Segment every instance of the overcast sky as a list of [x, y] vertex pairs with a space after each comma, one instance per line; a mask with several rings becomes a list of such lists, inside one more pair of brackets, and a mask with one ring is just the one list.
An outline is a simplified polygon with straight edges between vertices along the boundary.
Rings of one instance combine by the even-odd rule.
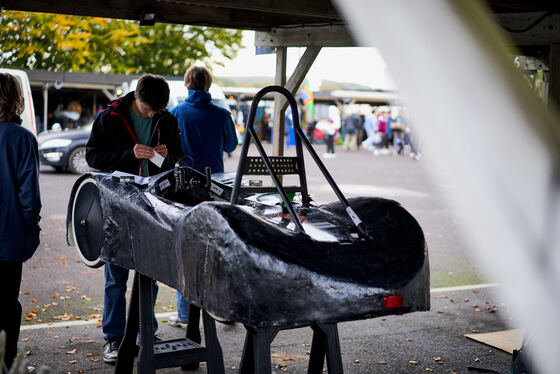
[[[307, 76], [313, 89], [317, 90], [322, 80], [358, 83], [368, 86], [374, 89], [395, 89], [394, 84], [389, 75], [387, 67], [377, 49], [373, 48], [323, 48], [313, 65]], [[224, 67], [215, 66], [213, 70], [216, 76], [275, 76], [275, 55], [255, 55], [254, 38], [254, 32], [245, 30], [243, 42], [246, 47], [239, 52], [235, 60], [227, 62]], [[304, 52], [305, 48], [288, 48], [288, 76], [293, 71], [300, 57]]]

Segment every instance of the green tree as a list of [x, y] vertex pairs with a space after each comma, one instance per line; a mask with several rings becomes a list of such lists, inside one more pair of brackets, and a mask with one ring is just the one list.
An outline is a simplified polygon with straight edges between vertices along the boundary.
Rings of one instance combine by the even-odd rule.
[[197, 61], [201, 61], [209, 66], [220, 62], [221, 57], [232, 59], [241, 47], [242, 31], [168, 24], [157, 24], [153, 26], [140, 26], [133, 21], [51, 14], [10, 11], [0, 11], [0, 66], [6, 67], [70, 71], [81, 71], [111, 73], [153, 73], [165, 75], [175, 75], [182, 74], [188, 66]]

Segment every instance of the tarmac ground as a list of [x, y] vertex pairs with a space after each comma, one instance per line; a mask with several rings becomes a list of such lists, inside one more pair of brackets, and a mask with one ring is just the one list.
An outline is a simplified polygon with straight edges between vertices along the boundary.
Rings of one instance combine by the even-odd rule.
[[[466, 338], [465, 334], [493, 332], [509, 328], [510, 312], [495, 295], [496, 287], [482, 287], [459, 290], [437, 290], [431, 294], [432, 307], [429, 312], [419, 312], [403, 315], [340, 323], [338, 326], [344, 372], [350, 374], [397, 373], [481, 373], [468, 368], [479, 368], [505, 374], [510, 372], [511, 355], [500, 350]], [[80, 326], [74, 322], [49, 326], [27, 326], [21, 331], [20, 348], [33, 367], [47, 365], [56, 373], [114, 373], [114, 366], [102, 362], [103, 338], [97, 320]], [[280, 331], [271, 348], [273, 373], [306, 373], [307, 369], [312, 333], [310, 327]], [[245, 334], [244, 326], [238, 324], [231, 326], [217, 323], [217, 331], [224, 356], [225, 373], [237, 373], [239, 368]], [[159, 335], [165, 340], [185, 337], [185, 330], [167, 325], [165, 317], [159, 317]], [[187, 372], [177, 368], [160, 369], [157, 373], [174, 373]], [[207, 367], [203, 364], [192, 373], [205, 373]]]

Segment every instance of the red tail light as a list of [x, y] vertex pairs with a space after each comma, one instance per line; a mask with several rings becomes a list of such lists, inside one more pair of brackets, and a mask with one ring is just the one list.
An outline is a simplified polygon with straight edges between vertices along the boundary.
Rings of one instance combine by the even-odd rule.
[[404, 296], [402, 295], [390, 295], [392, 296], [387, 296], [383, 298], [382, 304], [383, 308], [393, 308], [402, 307], [404, 303]]

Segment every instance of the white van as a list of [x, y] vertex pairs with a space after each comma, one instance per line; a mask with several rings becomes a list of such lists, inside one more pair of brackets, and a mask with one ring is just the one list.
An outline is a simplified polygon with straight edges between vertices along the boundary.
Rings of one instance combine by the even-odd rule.
[[27, 75], [24, 71], [15, 69], [8, 69], [0, 68], [0, 73], [7, 73], [12, 75], [16, 77], [20, 83], [22, 89], [22, 93], [24, 98], [25, 106], [24, 110], [21, 116], [22, 120], [22, 125], [29, 130], [35, 135], [37, 135], [36, 121], [34, 108], [31, 91], [29, 80]]
[[[184, 84], [184, 80], [167, 80], [170, 90], [170, 94], [169, 101], [167, 107], [169, 109], [179, 104], [184, 102], [188, 95], [188, 91]], [[225, 95], [222, 90], [218, 85], [213, 83], [210, 88], [209, 92], [212, 98], [213, 103], [217, 105], [226, 109], [231, 112], [230, 108], [227, 102]], [[137, 85], [137, 79], [130, 81], [129, 89], [128, 92], [135, 90]]]

